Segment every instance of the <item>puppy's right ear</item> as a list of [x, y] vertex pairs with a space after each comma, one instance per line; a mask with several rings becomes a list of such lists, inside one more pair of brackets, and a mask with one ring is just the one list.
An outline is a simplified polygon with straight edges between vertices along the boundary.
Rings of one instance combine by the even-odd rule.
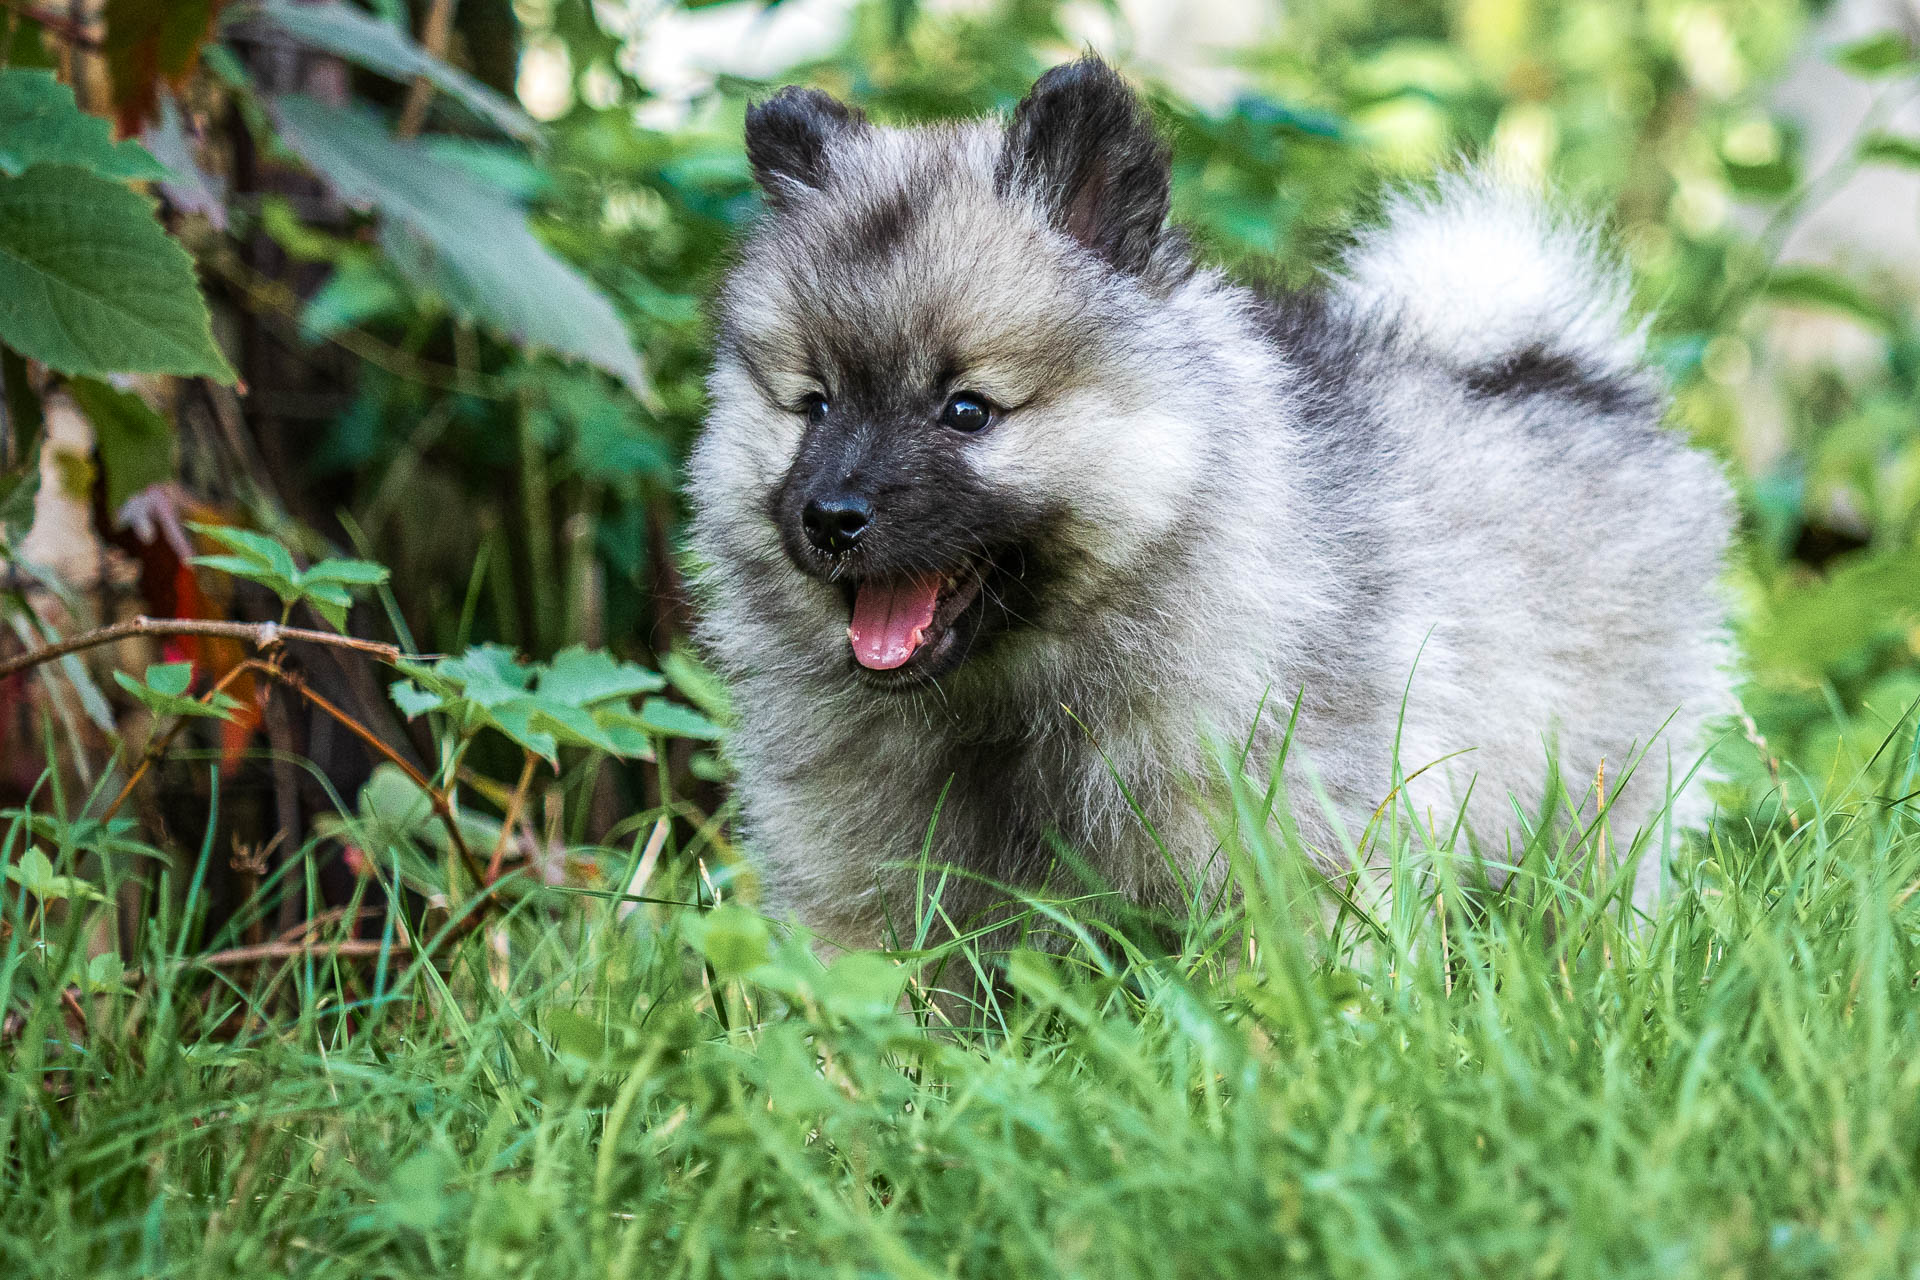
[[1119, 270], [1137, 274], [1148, 269], [1162, 240], [1170, 202], [1170, 154], [1155, 131], [1149, 113], [1121, 76], [1099, 59], [1091, 56], [1051, 69], [1038, 80], [1009, 123], [995, 181], [1003, 194], [1025, 192], [1037, 199], [1055, 225]]
[[829, 144], [835, 139], [866, 127], [865, 115], [821, 91], [789, 86], [747, 110], [744, 141], [754, 175], [772, 205], [780, 208], [805, 191], [820, 189], [826, 181]]

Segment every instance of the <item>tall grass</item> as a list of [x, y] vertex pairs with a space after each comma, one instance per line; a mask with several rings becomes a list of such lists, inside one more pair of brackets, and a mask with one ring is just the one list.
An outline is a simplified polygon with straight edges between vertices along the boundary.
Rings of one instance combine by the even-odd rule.
[[[1912, 809], [1920, 747], [1904, 730], [1831, 806], [1726, 820], [1674, 858], [1674, 885], [1653, 921], [1637, 921], [1608, 884], [1557, 886], [1551, 858], [1492, 893], [1458, 885], [1452, 860], [1407, 822], [1378, 829], [1399, 893], [1383, 910], [1312, 875], [1254, 783], [1230, 796], [1222, 825], [1240, 892], [1155, 933], [1082, 908], [1037, 904], [1033, 922], [1068, 942], [1001, 955], [846, 956], [828, 965], [695, 872], [657, 877], [646, 905], [529, 885], [512, 908], [419, 962], [389, 922], [382, 954], [304, 958], [210, 972], [196, 962], [195, 904], [153, 929], [138, 971], [77, 1000], [33, 981], [38, 964], [88, 947], [80, 927], [10, 891], [0, 975], [10, 1069], [0, 1096], [0, 1275], [631, 1276], [780, 1275], [1887, 1276], [1920, 1268], [1920, 829]], [[926, 996], [938, 960], [946, 974], [993, 971], [973, 1026]], [[15, 818], [3, 833], [9, 865], [33, 842], [58, 852], [60, 826]], [[160, 874], [190, 887], [198, 869], [180, 864]], [[610, 884], [632, 854], [605, 850]]]

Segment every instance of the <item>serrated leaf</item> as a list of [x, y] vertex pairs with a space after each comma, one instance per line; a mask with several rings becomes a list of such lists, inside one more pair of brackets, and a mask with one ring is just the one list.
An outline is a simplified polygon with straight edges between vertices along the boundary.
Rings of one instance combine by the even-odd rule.
[[338, 631], [345, 632], [353, 598], [345, 588], [330, 584], [314, 584], [300, 589], [298, 598], [302, 599]]
[[292, 581], [297, 581], [299, 571], [290, 552], [278, 541], [264, 534], [227, 525], [192, 522], [189, 526], [192, 530], [217, 542], [253, 562], [261, 569]]
[[69, 87], [60, 83], [50, 71], [10, 68], [0, 70], [0, 174], [16, 176], [37, 164], [77, 166], [104, 178], [118, 180], [157, 180], [169, 177], [169, 171], [135, 141], [113, 142], [107, 121], [80, 110]]
[[254, 559], [242, 556], [216, 554], [193, 557], [189, 562], [193, 565], [260, 582], [284, 597], [292, 595], [294, 590], [292, 581], [273, 574], [266, 570]]
[[230, 384], [236, 376], [212, 339], [209, 315], [200, 294], [191, 258], [156, 222], [152, 201], [118, 184], [78, 168], [37, 165], [18, 176], [0, 178], [0, 342], [63, 373], [96, 377], [118, 372], [145, 372], [208, 377]]
[[1914, 50], [1904, 35], [1894, 31], [1886, 31], [1839, 47], [1834, 53], [1834, 59], [1837, 63], [1863, 75], [1876, 76], [1895, 71], [1914, 60]]
[[614, 755], [623, 754], [619, 745], [587, 710], [543, 699], [535, 699], [533, 725], [552, 734], [560, 744], [587, 747]]
[[383, 217], [381, 240], [395, 266], [410, 279], [441, 294], [457, 313], [477, 320], [513, 341], [587, 361], [619, 378], [637, 393], [645, 391], [645, 376], [624, 324], [603, 295], [534, 236], [521, 209], [497, 190], [438, 158], [418, 140], [395, 139], [374, 117], [359, 111], [334, 109], [299, 94], [274, 98], [270, 108], [282, 139], [346, 201], [377, 209]]
[[390, 572], [386, 567], [370, 561], [342, 558], [330, 558], [316, 563], [300, 573], [298, 580], [302, 586], [315, 583], [331, 583], [352, 586], [375, 586], [389, 581]]
[[572, 646], [557, 654], [540, 674], [538, 689], [541, 697], [574, 707], [587, 707], [597, 703], [658, 691], [666, 685], [663, 677], [638, 665], [619, 661], [604, 651]]
[[516, 698], [488, 705], [487, 713], [494, 726], [523, 748], [552, 763], [556, 761], [558, 743], [553, 733], [535, 725], [535, 707], [530, 699]]
[[708, 741], [717, 740], [724, 736], [724, 729], [695, 710], [662, 698], [648, 698], [642, 706], [639, 719], [645, 728], [662, 735]]
[[423, 690], [412, 681], [398, 681], [389, 686], [389, 693], [396, 705], [409, 719], [443, 706], [443, 701], [440, 695]]
[[473, 647], [458, 657], [443, 660], [435, 668], [436, 675], [453, 682], [458, 695], [484, 708], [490, 708], [523, 696], [530, 684], [534, 672], [503, 646], [487, 644]]
[[105, 478], [108, 512], [118, 513], [129, 498], [144, 489], [172, 478], [174, 471], [174, 437], [171, 425], [140, 397], [90, 378], [77, 378], [68, 383], [68, 391], [93, 428]]
[[18, 884], [27, 892], [41, 894], [41, 890], [55, 878], [51, 862], [41, 850], [36, 847], [28, 850], [19, 862], [6, 867], [6, 877]]
[[395, 25], [336, 0], [320, 0], [316, 3], [289, 3], [284, 0], [267, 0], [262, 4], [239, 12], [237, 16], [269, 24], [309, 47], [332, 54], [388, 78], [405, 82], [421, 77], [479, 117], [509, 135], [530, 143], [538, 138], [538, 126], [513, 103], [465, 73], [430, 54]]
[[1910, 168], [1920, 168], [1920, 139], [1879, 132], [1867, 135], [1858, 145], [1857, 152], [1860, 159], [1866, 162], [1890, 164]]

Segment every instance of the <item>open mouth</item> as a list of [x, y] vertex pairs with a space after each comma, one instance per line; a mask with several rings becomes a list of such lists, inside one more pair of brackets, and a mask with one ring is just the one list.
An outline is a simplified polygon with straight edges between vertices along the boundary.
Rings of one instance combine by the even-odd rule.
[[964, 656], [972, 628], [964, 624], [982, 597], [987, 568], [971, 564], [944, 572], [919, 573], [847, 584], [852, 600], [848, 635], [853, 657], [865, 674], [888, 683], [913, 677], [931, 678], [953, 668]]

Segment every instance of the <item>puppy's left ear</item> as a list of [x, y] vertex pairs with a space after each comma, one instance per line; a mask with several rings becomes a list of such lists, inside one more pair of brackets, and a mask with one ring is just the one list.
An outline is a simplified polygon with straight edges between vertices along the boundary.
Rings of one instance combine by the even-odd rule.
[[1120, 270], [1138, 275], [1148, 267], [1162, 235], [1170, 204], [1170, 152], [1154, 130], [1146, 109], [1120, 75], [1096, 57], [1088, 57], [1053, 69], [1040, 78], [1012, 116], [995, 179], [1002, 195], [1029, 194], [1039, 201], [1052, 223]]
[[783, 206], [793, 197], [827, 184], [830, 146], [836, 139], [868, 126], [864, 114], [821, 91], [790, 86], [748, 109], [745, 126], [745, 146], [755, 178], [775, 208]]

